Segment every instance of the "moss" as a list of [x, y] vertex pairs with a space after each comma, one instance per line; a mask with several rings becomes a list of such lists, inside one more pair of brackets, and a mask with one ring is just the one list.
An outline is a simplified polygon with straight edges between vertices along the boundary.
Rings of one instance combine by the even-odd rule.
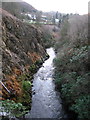
[[29, 69], [29, 70], [31, 73], [35, 73], [36, 71], [36, 65], [34, 64], [32, 64]]
[[27, 109], [30, 109], [31, 103], [31, 82], [27, 80], [28, 81], [24, 80], [22, 82], [22, 92], [21, 103], [26, 106]]

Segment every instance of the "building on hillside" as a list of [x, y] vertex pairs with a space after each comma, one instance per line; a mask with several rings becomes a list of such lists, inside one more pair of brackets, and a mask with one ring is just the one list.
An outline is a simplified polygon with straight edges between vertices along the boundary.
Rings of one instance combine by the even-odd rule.
[[47, 16], [42, 15], [41, 18], [41, 22], [42, 22], [46, 23], [47, 21]]
[[59, 23], [59, 19], [55, 19], [55, 23], [58, 24]]

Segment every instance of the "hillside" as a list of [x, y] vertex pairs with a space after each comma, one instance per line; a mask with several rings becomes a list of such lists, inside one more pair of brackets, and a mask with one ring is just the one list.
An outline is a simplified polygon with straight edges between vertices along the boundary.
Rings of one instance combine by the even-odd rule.
[[[3, 75], [3, 79], [2, 81], [4, 84], [8, 89], [14, 96], [15, 97], [11, 98], [10, 94], [9, 94], [4, 87], [2, 90], [3, 91], [0, 91], [0, 99], [5, 99], [10, 98], [14, 100], [17, 101], [19, 101], [25, 104], [30, 103], [30, 99], [29, 97], [29, 102], [28, 99], [24, 98], [27, 93], [28, 92], [26, 92], [22, 94], [23, 90], [22, 89], [22, 82], [29, 81], [31, 82], [32, 78], [32, 76], [41, 63], [46, 59], [46, 53], [42, 40], [42, 32], [38, 29], [35, 26], [24, 23], [6, 11], [0, 9], [0, 13], [2, 10], [2, 26], [1, 24], [2, 30], [2, 63]], [[30, 95], [28, 96], [30, 97]]]
[[2, 8], [10, 13], [20, 19], [22, 19], [26, 17], [27, 16], [25, 16], [22, 14], [20, 13], [30, 13], [35, 14], [37, 11], [34, 7], [29, 4], [25, 2], [2, 2]]

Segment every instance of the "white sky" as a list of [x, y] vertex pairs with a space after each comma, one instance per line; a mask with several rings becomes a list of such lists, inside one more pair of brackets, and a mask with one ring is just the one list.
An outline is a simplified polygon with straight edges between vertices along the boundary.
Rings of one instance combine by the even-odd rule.
[[58, 11], [62, 13], [72, 13], [87, 14], [88, 12], [88, 1], [90, 0], [22, 0], [30, 4], [37, 9], [40, 10], [47, 12], [48, 10], [48, 12], [51, 11]]

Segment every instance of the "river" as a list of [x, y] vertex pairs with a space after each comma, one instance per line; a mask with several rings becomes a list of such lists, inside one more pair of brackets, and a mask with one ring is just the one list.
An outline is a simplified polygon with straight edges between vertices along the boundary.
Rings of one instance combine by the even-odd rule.
[[32, 91], [33, 91], [32, 100], [31, 111], [24, 117], [29, 118], [60, 118], [58, 119], [63, 118], [66, 116], [63, 109], [62, 102], [61, 97], [60, 99], [60, 94], [56, 91], [55, 90], [55, 86], [53, 78], [54, 67], [53, 64], [53, 60], [55, 57], [55, 53], [53, 49], [54, 48], [50, 48], [46, 50], [50, 57], [49, 58], [49, 59], [44, 62], [42, 66], [34, 76], [33, 82], [33, 86]]

